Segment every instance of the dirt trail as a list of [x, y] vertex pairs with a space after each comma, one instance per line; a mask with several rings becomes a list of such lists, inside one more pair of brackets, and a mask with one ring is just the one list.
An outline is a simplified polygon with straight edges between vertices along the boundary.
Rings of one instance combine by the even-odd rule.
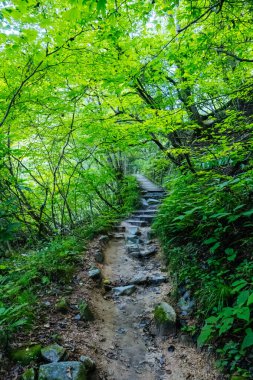
[[[28, 335], [19, 337], [19, 345], [30, 342], [36, 342], [44, 345], [57, 341], [69, 351], [69, 360], [80, 360], [81, 355], [89, 356], [96, 362], [97, 368], [96, 372], [88, 380], [216, 380], [220, 378], [213, 368], [213, 362], [191, 345], [174, 333], [166, 336], [158, 336], [153, 320], [153, 312], [155, 305], [162, 301], [171, 302], [170, 293], [172, 286], [161, 257], [158, 242], [152, 238], [150, 226], [164, 194], [163, 190], [152, 183], [142, 176], [137, 176], [142, 192], [141, 209], [136, 211], [130, 218], [123, 222], [111, 236], [106, 244], [101, 243], [101, 238], [93, 241], [90, 246], [85, 258], [83, 267], [75, 277], [74, 286], [65, 287], [65, 294], [59, 293], [55, 290], [55, 295], [44, 297], [45, 310], [40, 315], [41, 324]], [[84, 300], [89, 303], [95, 317], [93, 322], [84, 322], [79, 318], [78, 304]], [[70, 306], [68, 312], [64, 314], [56, 311], [54, 306], [57, 299], [63, 295], [67, 298]], [[106, 289], [102, 288], [99, 281], [89, 278], [89, 270], [94, 264], [101, 269], [103, 279]], [[15, 365], [4, 379], [16, 379], [16, 373], [22, 373], [23, 369]], [[100, 251], [104, 247], [104, 263], [98, 264], [95, 260], [96, 252]], [[130, 295], [118, 295], [117, 292], [124, 290], [126, 285], [130, 287]]]
[[153, 184], [142, 176], [137, 176], [138, 180], [142, 189], [142, 209], [136, 212], [132, 217], [121, 224], [119, 230], [125, 232], [117, 233], [110, 241], [105, 251], [105, 261], [102, 267], [103, 277], [118, 285], [126, 285], [137, 283], [136, 289], [130, 296], [126, 295], [121, 296], [113, 295], [113, 290], [104, 296], [98, 292], [93, 303], [96, 307], [99, 339], [100, 343], [96, 355], [98, 371], [94, 378], [113, 380], [119, 379], [126, 380], [144, 379], [149, 380], [181, 380], [194, 379], [198, 380], [213, 379], [218, 379], [218, 375], [212, 368], [213, 363], [196, 350], [196, 348], [183, 343], [175, 334], [160, 337], [155, 334], [153, 323], [153, 312], [155, 305], [164, 300], [169, 301], [168, 295], [171, 289], [171, 283], [166, 278], [166, 273], [159, 250], [158, 243], [150, 238], [150, 229], [149, 225], [155, 214], [161, 198], [164, 194], [162, 189]]

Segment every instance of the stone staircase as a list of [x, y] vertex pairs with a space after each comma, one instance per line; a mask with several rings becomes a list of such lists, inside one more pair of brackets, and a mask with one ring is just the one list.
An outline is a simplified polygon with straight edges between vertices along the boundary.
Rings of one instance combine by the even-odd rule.
[[139, 184], [141, 191], [141, 202], [142, 208], [134, 212], [129, 219], [124, 222], [124, 225], [131, 225], [139, 227], [143, 227], [150, 226], [156, 214], [159, 205], [166, 194], [163, 188], [156, 185], [150, 181], [142, 175], [136, 175], [136, 178]]

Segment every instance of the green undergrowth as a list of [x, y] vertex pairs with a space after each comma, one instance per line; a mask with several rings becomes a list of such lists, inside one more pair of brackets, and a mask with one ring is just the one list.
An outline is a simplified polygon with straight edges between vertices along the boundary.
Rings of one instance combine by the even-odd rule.
[[34, 242], [33, 247], [23, 247], [22, 250], [14, 251], [10, 254], [8, 258], [1, 258], [0, 263], [0, 347], [7, 348], [10, 338], [12, 334], [21, 330], [30, 330], [36, 318], [36, 311], [40, 297], [46, 294], [52, 288], [56, 286], [64, 288], [64, 285], [71, 282], [75, 272], [78, 268], [82, 261], [83, 253], [88, 242], [93, 238], [100, 233], [106, 233], [121, 219], [128, 214], [138, 205], [139, 193], [137, 182], [134, 177], [127, 177], [123, 182], [120, 191], [120, 201], [115, 211], [105, 207], [102, 213], [87, 217], [86, 221], [65, 236], [56, 236], [49, 241], [40, 241]]
[[193, 332], [199, 331], [198, 340], [198, 346], [213, 345], [219, 354], [218, 364], [223, 372], [242, 374], [247, 378], [252, 378], [253, 340], [253, 264], [252, 260], [253, 226], [253, 174], [250, 169], [248, 172], [232, 177], [215, 173], [211, 171], [196, 174], [180, 175], [169, 179], [168, 190], [169, 194], [165, 200], [154, 224], [154, 228], [162, 243], [171, 271], [176, 274], [176, 281], [190, 290], [196, 304], [195, 311], [195, 316], [198, 323]]

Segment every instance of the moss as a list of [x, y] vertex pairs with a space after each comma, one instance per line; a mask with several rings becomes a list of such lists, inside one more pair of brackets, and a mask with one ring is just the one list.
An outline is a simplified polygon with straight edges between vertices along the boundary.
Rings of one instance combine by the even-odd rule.
[[24, 365], [26, 365], [33, 361], [34, 361], [38, 360], [41, 356], [41, 345], [37, 344], [39, 345], [35, 345], [12, 350], [10, 354], [11, 359], [16, 362], [18, 362]]
[[167, 319], [167, 315], [163, 308], [159, 305], [155, 308], [154, 313], [154, 318], [157, 323], [161, 323], [166, 322], [168, 318]]
[[35, 378], [35, 370], [32, 368], [30, 368], [26, 370], [25, 371], [22, 376], [22, 380], [34, 380]]

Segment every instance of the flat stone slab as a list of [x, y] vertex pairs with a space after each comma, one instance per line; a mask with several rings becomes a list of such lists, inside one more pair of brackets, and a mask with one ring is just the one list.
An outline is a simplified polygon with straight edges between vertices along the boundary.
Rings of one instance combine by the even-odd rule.
[[168, 281], [168, 277], [164, 275], [157, 274], [157, 275], [155, 274], [151, 276], [143, 274], [139, 274], [141, 275], [137, 275], [129, 281], [130, 284], [137, 285], [158, 285], [164, 283]]
[[76, 361], [70, 361], [66, 362], [52, 363], [40, 366], [39, 371], [39, 375], [38, 380], [87, 380], [87, 370], [84, 365], [83, 363]]
[[133, 285], [127, 285], [129, 286], [125, 286], [115, 287], [113, 288], [112, 291], [114, 294], [119, 296], [128, 295], [128, 296], [134, 293], [136, 289], [137, 288]]

